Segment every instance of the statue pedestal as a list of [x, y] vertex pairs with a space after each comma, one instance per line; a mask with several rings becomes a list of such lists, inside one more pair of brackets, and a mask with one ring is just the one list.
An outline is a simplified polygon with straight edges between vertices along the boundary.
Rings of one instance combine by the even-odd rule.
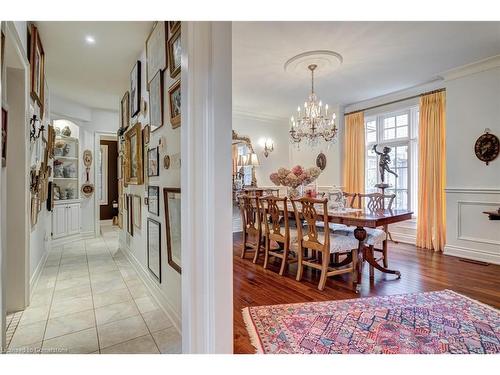
[[[389, 184], [385, 183], [379, 183], [374, 186], [380, 189], [382, 194], [385, 195], [385, 189], [389, 188], [390, 186]], [[387, 234], [388, 239], [396, 244], [400, 242], [393, 240], [392, 236], [389, 230], [388, 231], [388, 226], [385, 226], [384, 229]], [[382, 202], [383, 207], [385, 210], [385, 199], [383, 199]]]

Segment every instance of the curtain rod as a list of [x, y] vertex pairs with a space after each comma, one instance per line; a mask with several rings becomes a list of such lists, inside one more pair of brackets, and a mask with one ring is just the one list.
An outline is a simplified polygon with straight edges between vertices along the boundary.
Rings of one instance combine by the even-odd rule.
[[408, 97], [396, 100], [386, 103], [373, 106], [362, 109], [343, 114], [346, 116], [349, 115], [356, 113], [362, 112], [380, 107], [381, 107], [393, 104], [412, 99], [417, 98], [422, 96], [436, 93], [444, 91], [446, 91], [446, 88], [440, 88], [442, 89], [438, 89]]

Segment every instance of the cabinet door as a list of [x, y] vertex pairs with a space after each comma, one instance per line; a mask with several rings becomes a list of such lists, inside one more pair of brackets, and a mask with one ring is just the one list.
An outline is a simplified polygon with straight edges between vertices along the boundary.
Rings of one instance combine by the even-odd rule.
[[57, 238], [65, 236], [67, 231], [67, 217], [66, 212], [67, 210], [66, 205], [55, 205], [52, 216], [52, 234], [53, 238]]
[[67, 224], [68, 228], [67, 231], [67, 235], [70, 235], [75, 234], [80, 232], [80, 204], [76, 203], [78, 204], [71, 204], [67, 206]]

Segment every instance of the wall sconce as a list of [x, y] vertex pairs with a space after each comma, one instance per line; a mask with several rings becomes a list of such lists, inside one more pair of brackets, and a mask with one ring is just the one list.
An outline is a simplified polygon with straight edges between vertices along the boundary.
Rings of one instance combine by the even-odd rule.
[[[31, 129], [30, 130], [30, 142], [33, 143], [40, 137], [44, 130], [44, 126], [37, 117], [38, 116], [34, 115], [33, 116], [30, 120]], [[36, 125], [37, 121], [39, 123], [39, 127], [37, 129]]]
[[274, 144], [271, 138], [266, 138], [264, 142], [264, 156], [267, 158], [269, 155], [274, 149]]

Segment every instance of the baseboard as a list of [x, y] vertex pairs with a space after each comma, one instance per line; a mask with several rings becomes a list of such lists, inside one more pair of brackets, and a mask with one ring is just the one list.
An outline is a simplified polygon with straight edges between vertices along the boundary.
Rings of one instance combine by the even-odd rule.
[[130, 262], [138, 274], [140, 278], [144, 283], [153, 297], [156, 301], [164, 313], [169, 317], [179, 334], [181, 334], [181, 318], [176, 312], [173, 308], [168, 300], [164, 296], [156, 281], [150, 275], [149, 271], [142, 266], [142, 265], [137, 259], [130, 251], [128, 247], [120, 239], [119, 244], [120, 248], [124, 253], [127, 258]]
[[31, 294], [33, 291], [39, 279], [46, 262], [48, 257], [48, 251], [46, 250], [43, 255], [38, 264], [33, 274], [30, 279], [30, 297], [31, 299]]
[[455, 256], [457, 257], [474, 260], [500, 265], [500, 254], [494, 254], [473, 249], [452, 245], [445, 245], [444, 252], [445, 255]]

